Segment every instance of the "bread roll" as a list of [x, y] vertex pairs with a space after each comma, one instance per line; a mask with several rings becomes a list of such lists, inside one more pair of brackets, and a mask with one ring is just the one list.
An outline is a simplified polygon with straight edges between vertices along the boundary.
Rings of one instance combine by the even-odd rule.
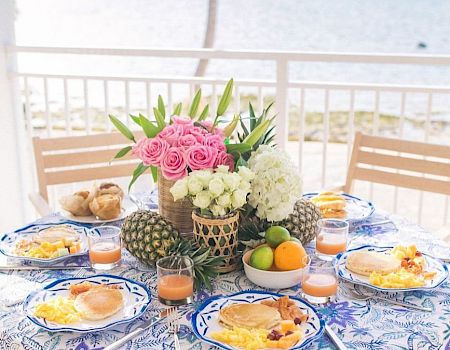
[[109, 220], [117, 218], [121, 213], [121, 198], [119, 195], [107, 194], [103, 194], [105, 195], [96, 196], [93, 200], [89, 205], [90, 209], [95, 216], [102, 220]]
[[106, 182], [101, 184], [100, 185], [97, 192], [97, 196], [105, 194], [111, 194], [120, 196], [121, 200], [122, 198], [123, 200], [124, 194], [122, 190], [117, 184], [110, 182]]
[[92, 193], [89, 191], [80, 191], [73, 194], [62, 197], [59, 201], [62, 208], [67, 211], [76, 216], [88, 216], [93, 215], [89, 207], [89, 204], [92, 199]]

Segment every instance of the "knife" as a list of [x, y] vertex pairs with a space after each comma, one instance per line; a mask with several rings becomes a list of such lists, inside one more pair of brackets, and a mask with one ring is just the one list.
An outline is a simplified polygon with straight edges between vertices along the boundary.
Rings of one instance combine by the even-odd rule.
[[144, 322], [135, 330], [128, 334], [111, 344], [103, 348], [103, 350], [115, 350], [126, 344], [130, 340], [134, 338], [149, 328], [155, 325], [168, 315], [169, 312], [175, 308], [171, 308], [163, 311], [149, 320]]
[[335, 346], [340, 350], [347, 350], [347, 348], [344, 344], [336, 334], [331, 328], [330, 326], [326, 324], [325, 327], [325, 331]]

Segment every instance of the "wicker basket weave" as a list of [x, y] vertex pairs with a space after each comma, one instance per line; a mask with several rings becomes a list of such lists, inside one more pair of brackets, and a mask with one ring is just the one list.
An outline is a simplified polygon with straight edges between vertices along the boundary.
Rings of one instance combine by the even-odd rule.
[[160, 170], [158, 170], [158, 197], [159, 213], [172, 222], [181, 233], [186, 236], [192, 236], [193, 226], [192, 218], [191, 214], [193, 209], [191, 202], [188, 199], [175, 201], [170, 191], [170, 189], [175, 182], [164, 178]]
[[215, 256], [220, 256], [224, 257], [224, 264], [217, 268], [218, 272], [225, 273], [235, 270], [238, 265], [238, 259], [239, 257], [237, 253], [238, 243], [238, 234], [239, 212], [236, 212], [228, 216], [218, 218], [216, 217], [209, 217], [203, 216], [194, 210], [192, 213], [192, 218], [194, 225], [194, 240], [200, 244], [203, 244], [211, 247], [211, 254]]

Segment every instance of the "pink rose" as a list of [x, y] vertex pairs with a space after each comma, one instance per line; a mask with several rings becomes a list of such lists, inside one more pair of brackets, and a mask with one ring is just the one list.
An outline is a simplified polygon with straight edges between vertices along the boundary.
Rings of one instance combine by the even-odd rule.
[[215, 148], [202, 145], [196, 145], [190, 147], [186, 152], [186, 161], [191, 170], [198, 170], [210, 168], [213, 168], [218, 152]]
[[194, 135], [188, 134], [187, 135], [181, 136], [178, 140], [176, 145], [185, 149], [186, 149], [197, 144], [198, 144], [197, 140]]
[[226, 151], [226, 147], [224, 143], [224, 138], [219, 135], [207, 135], [203, 142], [203, 145], [208, 146], [215, 148], [220, 152], [224, 152]]
[[170, 146], [171, 146], [175, 145], [179, 137], [183, 135], [179, 128], [175, 125], [168, 125], [170, 126], [166, 126], [158, 135], [158, 138], [162, 139], [168, 142]]
[[187, 176], [187, 166], [184, 153], [180, 148], [172, 147], [169, 148], [161, 162], [160, 165], [162, 173], [165, 178], [170, 180], [175, 181]]
[[159, 166], [161, 161], [165, 156], [166, 153], [170, 146], [166, 141], [158, 138], [153, 138], [151, 139], [146, 139], [145, 138], [146, 142], [142, 144], [140, 151], [140, 159], [143, 161], [144, 165], [150, 165]]
[[180, 135], [185, 135], [189, 134], [189, 131], [194, 127], [194, 123], [191, 119], [182, 117], [174, 116], [171, 117], [171, 118], [173, 122], [172, 126], [178, 131]]
[[220, 152], [217, 157], [214, 166], [215, 168], [219, 166], [220, 165], [227, 165], [229, 168], [229, 172], [233, 172], [234, 170], [234, 158], [232, 155], [225, 152]]
[[176, 116], [172, 116], [171, 118], [173, 122], [174, 125], [193, 125], [193, 121], [189, 118], [182, 117]]
[[203, 126], [210, 132], [208, 133], [216, 134], [222, 136], [224, 139], [223, 129], [216, 126], [212, 133], [211, 131], [213, 127], [213, 123], [211, 121], [207, 120], [206, 121], [202, 121], [201, 124]]
[[141, 159], [142, 159], [141, 155], [142, 151], [142, 149], [144, 145], [148, 140], [147, 138], [142, 138], [136, 143], [132, 146], [132, 155], [133, 155]]
[[190, 134], [194, 136], [197, 140], [197, 142], [202, 143], [203, 143], [204, 140], [206, 136], [207, 135], [209, 134], [208, 131], [203, 128], [194, 126], [187, 132]]

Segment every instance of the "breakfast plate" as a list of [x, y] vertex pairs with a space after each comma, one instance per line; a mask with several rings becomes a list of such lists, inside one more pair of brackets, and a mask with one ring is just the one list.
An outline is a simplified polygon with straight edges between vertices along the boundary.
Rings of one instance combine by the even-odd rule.
[[[348, 213], [344, 219], [352, 223], [360, 222], [365, 220], [371, 216], [375, 210], [375, 209], [372, 203], [352, 195], [344, 193], [338, 194], [345, 198], [346, 203], [345, 210]], [[303, 197], [310, 200], [314, 197], [320, 194], [317, 192], [313, 192], [311, 193], [307, 193], [303, 195]]]
[[[151, 301], [151, 294], [148, 288], [144, 285], [135, 281], [120, 276], [104, 275], [97, 275], [84, 278], [71, 278], [58, 280], [48, 285], [39, 291], [33, 292], [28, 295], [23, 305], [23, 309], [28, 318], [35, 324], [51, 332], [63, 331], [86, 332], [100, 331], [117, 325], [129, 322], [144, 314]], [[82, 318], [72, 323], [67, 324], [63, 324], [48, 320], [42, 317], [35, 316], [36, 309], [44, 303], [48, 303], [59, 298], [68, 298], [71, 292], [71, 287], [78, 285], [88, 282], [95, 286], [105, 285], [120, 292], [122, 295], [123, 306], [108, 317], [96, 320], [90, 320]], [[74, 300], [77, 301], [78, 297]]]
[[387, 292], [401, 292], [419, 290], [426, 290], [436, 288], [445, 281], [448, 275], [448, 269], [446, 265], [439, 260], [428, 255], [421, 253], [426, 262], [426, 269], [435, 273], [433, 279], [426, 280], [425, 285], [405, 288], [388, 288], [375, 285], [369, 282], [369, 277], [361, 274], [350, 271], [347, 267], [347, 262], [351, 254], [355, 252], [363, 252], [388, 253], [395, 247], [381, 247], [366, 245], [338, 254], [334, 261], [334, 267], [338, 276], [344, 280], [359, 285], [365, 286], [375, 290]]
[[[65, 222], [67, 223], [55, 224], [32, 224], [16, 231], [4, 234], [0, 239], [0, 252], [9, 258], [20, 261], [34, 263], [45, 266], [46, 265], [51, 265], [69, 258], [86, 254], [88, 251], [88, 246], [86, 237], [88, 229], [82, 226], [72, 224]], [[64, 248], [69, 250], [62, 255], [53, 257], [44, 257], [28, 256], [18, 252], [19, 247], [22, 243], [29, 244], [39, 237], [39, 242], [48, 241], [48, 235], [44, 239], [42, 236], [44, 232], [47, 232], [51, 235], [57, 234], [63, 237], [71, 236], [77, 244], [77, 249], [72, 251], [68, 248]], [[58, 232], [60, 229], [62, 233]], [[62, 246], [62, 252], [64, 247]]]
[[[244, 291], [230, 295], [219, 295], [208, 298], [194, 313], [191, 320], [193, 330], [197, 337], [206, 342], [222, 349], [231, 350], [241, 349], [213, 338], [214, 332], [219, 332], [223, 330], [223, 318], [219, 318], [223, 310], [235, 304], [256, 304], [273, 302], [284, 296], [282, 295], [270, 292], [254, 291]], [[307, 320], [299, 325], [303, 333], [302, 338], [293, 346], [289, 349], [302, 349], [306, 347], [315, 340], [321, 337], [324, 331], [324, 321], [321, 320], [314, 307], [305, 301], [289, 295], [289, 298], [293, 303], [303, 314], [307, 315]]]

